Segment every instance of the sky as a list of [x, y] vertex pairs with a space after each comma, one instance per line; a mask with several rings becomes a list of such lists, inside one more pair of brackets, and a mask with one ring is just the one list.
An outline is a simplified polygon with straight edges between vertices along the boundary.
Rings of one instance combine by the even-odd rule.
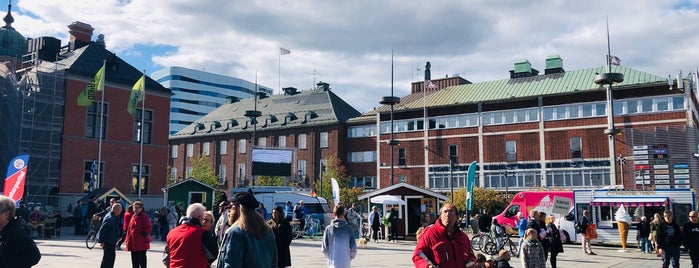
[[[564, 69], [571, 70], [604, 66], [607, 52], [607, 18], [612, 55], [621, 58], [621, 65], [660, 76], [676, 75], [679, 70], [686, 76], [699, 66], [699, 0], [678, 1], [670, 0], [588, 0], [495, 1], [445, 0], [436, 1], [374, 0], [333, 1], [313, 0], [185, 0], [154, 1], [150, 0], [13, 0], [14, 28], [26, 37], [52, 36], [61, 39], [64, 46], [68, 41], [68, 25], [77, 20], [94, 26], [93, 41], [100, 34], [104, 34], [107, 48], [138, 69], [150, 73], [168, 66], [180, 66], [240, 78], [278, 90], [279, 86], [308, 90], [320, 81], [330, 84], [331, 90], [363, 114], [376, 107], [382, 96], [404, 96], [410, 94], [410, 82], [423, 81], [425, 62], [431, 62], [432, 79], [458, 75], [474, 83], [508, 78], [516, 60], [526, 59], [542, 73], [548, 55], [561, 55]], [[280, 47], [290, 50], [291, 54], [280, 56]]]

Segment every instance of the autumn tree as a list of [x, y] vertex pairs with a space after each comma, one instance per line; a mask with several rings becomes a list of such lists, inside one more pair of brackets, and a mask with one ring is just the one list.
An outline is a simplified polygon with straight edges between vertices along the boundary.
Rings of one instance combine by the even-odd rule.
[[202, 156], [197, 159], [193, 159], [192, 172], [188, 176], [188, 178], [193, 178], [218, 190], [218, 178], [215, 173], [212, 165], [206, 157]]
[[325, 166], [325, 170], [322, 175], [320, 183], [314, 188], [319, 189], [317, 193], [331, 203], [335, 203], [331, 200], [333, 200], [331, 181], [332, 177], [337, 180], [340, 191], [340, 202], [341, 202], [347, 205], [357, 201], [357, 197], [363, 192], [363, 187], [349, 187], [350, 178], [345, 167], [336, 155], [332, 155], [328, 159]]
[[285, 177], [279, 176], [257, 176], [255, 180], [255, 185], [258, 186], [285, 186]]
[[[509, 204], [510, 200], [505, 197], [501, 192], [493, 189], [487, 189], [478, 187], [474, 187], [473, 193], [474, 197], [472, 207], [473, 211], [479, 211], [486, 208], [493, 213], [498, 212], [505, 208]], [[466, 207], [466, 188], [454, 189], [454, 195], [453, 204], [461, 211], [465, 211]], [[448, 194], [449, 200], [451, 200], [451, 196]]]

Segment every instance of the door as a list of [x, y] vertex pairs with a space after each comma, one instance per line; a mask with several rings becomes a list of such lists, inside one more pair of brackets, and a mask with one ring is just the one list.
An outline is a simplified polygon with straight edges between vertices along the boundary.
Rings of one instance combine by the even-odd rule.
[[206, 196], [205, 192], [189, 192], [189, 196], [188, 200], [189, 204], [198, 203], [204, 203], [205, 201], [205, 196]]
[[421, 214], [422, 216], [421, 209], [421, 198], [407, 198], [407, 220], [408, 234], [415, 234], [416, 230], [421, 226], [420, 222]]

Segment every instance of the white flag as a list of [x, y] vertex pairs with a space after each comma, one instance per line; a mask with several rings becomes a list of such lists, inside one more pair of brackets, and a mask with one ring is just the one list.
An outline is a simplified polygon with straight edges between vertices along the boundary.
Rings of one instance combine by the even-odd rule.
[[280, 55], [284, 55], [292, 53], [290, 51], [290, 50], [280, 47]]
[[617, 56], [610, 55], [609, 57], [609, 61], [611, 65], [619, 66], [621, 63], [621, 62], [620, 58], [616, 57]]

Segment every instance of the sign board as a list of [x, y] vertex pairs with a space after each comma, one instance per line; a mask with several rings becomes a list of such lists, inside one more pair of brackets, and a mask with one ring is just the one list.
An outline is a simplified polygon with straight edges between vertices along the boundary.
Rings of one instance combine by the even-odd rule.
[[670, 179], [670, 175], [655, 175], [654, 178], [657, 179]]
[[674, 177], [676, 179], [689, 179], [690, 177], [690, 175], [688, 174], [675, 174]]
[[648, 148], [648, 146], [646, 145], [635, 145], [634, 147], [633, 145], [633, 150], [647, 150]]
[[[675, 185], [675, 189], [690, 189], [690, 185]], [[658, 188], [657, 186], [656, 188]]]
[[569, 198], [567, 198], [559, 196], [554, 196], [553, 203], [552, 211], [551, 213], [557, 214], [566, 215], [572, 206], [572, 200]]
[[669, 174], [669, 170], [654, 170], [654, 173], [657, 174]]
[[671, 188], [670, 185], [655, 185], [655, 188], [658, 189], [669, 189]]
[[689, 168], [689, 165], [685, 163], [681, 163], [683, 164], [675, 164], [674, 163], [673, 168], [678, 169], [680, 168], [687, 169]]
[[689, 173], [689, 169], [676, 169], [675, 168], [674, 173], [678, 173], [687, 174]]
[[[637, 165], [646, 165], [646, 167], [649, 163], [649, 161], [647, 160], [636, 160], [633, 162]], [[639, 169], [641, 168], [636, 168]]]
[[656, 169], [666, 169], [670, 166], [666, 165], [653, 165], [653, 168]]
[[689, 184], [690, 182], [690, 180], [675, 180], [675, 184]]
[[657, 180], [656, 178], [655, 183], [656, 184], [668, 184], [671, 182], [668, 180]]

